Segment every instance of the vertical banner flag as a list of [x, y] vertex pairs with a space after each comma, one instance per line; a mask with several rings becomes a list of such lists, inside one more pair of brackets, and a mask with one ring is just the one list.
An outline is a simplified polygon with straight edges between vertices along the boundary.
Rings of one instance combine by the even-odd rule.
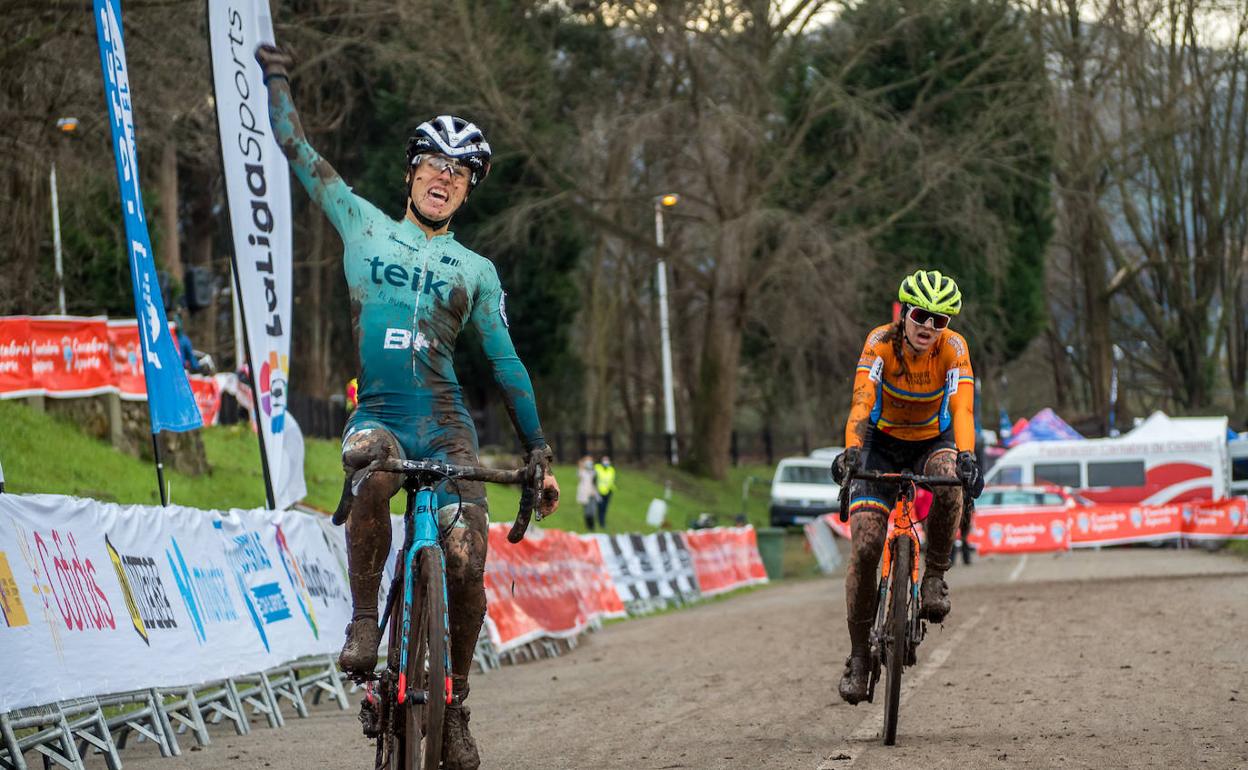
[[202, 420], [169, 328], [158, 283], [140, 189], [131, 95], [122, 33], [120, 0], [94, 0], [94, 11], [115, 160], [121, 196], [136, 312], [138, 320], [152, 432], [192, 430], [201, 426]]
[[303, 486], [287, 476], [294, 464], [286, 458], [287, 407], [292, 294], [290, 188], [288, 163], [271, 133], [266, 86], [254, 54], [259, 43], [274, 41], [268, 0], [239, 0], [230, 3], [208, 2], [208, 19], [215, 100], [234, 250], [234, 267], [255, 400], [254, 412], [264, 452], [265, 470], [275, 507], [283, 508], [297, 501], [283, 492]]

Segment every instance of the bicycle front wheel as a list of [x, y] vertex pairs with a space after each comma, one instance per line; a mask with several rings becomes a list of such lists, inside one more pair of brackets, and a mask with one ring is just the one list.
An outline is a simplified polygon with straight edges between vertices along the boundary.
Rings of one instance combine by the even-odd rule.
[[438, 770], [441, 758], [443, 723], [449, 690], [448, 647], [448, 625], [443, 554], [438, 548], [426, 547], [418, 555], [418, 569], [413, 581], [412, 613], [408, 630], [408, 659], [404, 677], [407, 693], [400, 715], [393, 767], [405, 770]]
[[890, 607], [887, 615], [886, 640], [887, 684], [885, 694], [885, 710], [883, 743], [890, 746], [895, 744], [899, 710], [901, 680], [909, 641], [908, 609], [911, 591], [912, 543], [909, 537], [899, 536], [892, 540], [891, 584], [889, 593]]

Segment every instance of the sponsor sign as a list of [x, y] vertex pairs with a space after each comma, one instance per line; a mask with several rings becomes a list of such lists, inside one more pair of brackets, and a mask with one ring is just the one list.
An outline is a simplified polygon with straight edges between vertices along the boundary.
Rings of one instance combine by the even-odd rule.
[[1069, 512], [1063, 509], [1028, 508], [1010, 511], [999, 511], [995, 509], [975, 512], [969, 540], [981, 554], [1065, 551], [1071, 547], [1071, 530], [1068, 520]]
[[[122, 33], [120, 0], [94, 0], [93, 6], [116, 169], [120, 191], [136, 312], [138, 318], [143, 362], [148, 393], [151, 430], [155, 433], [163, 430], [182, 431], [198, 428], [202, 424], [166, 317], [158, 283], [139, 183], [136, 139], [128, 67]], [[108, 358], [106, 346], [96, 357]], [[32, 366], [40, 362], [37, 352]]]
[[199, 682], [253, 673], [308, 655], [337, 653], [342, 637], [322, 631], [343, 628], [352, 616], [348, 586], [316, 518], [299, 512], [204, 511], [182, 507], [126, 506], [63, 496], [0, 494], [0, 660], [20, 661], [20, 666], [5, 666], [5, 686], [0, 689], [0, 712], [71, 698]]
[[[144, 401], [148, 398], [139, 325], [136, 320], [114, 320], [57, 316], [0, 316], [0, 399], [38, 395], [67, 398], [116, 392], [125, 400]], [[221, 388], [214, 378], [192, 375], [187, 379], [204, 424], [214, 424], [220, 411]]]
[[258, 409], [252, 412], [265, 448], [266, 474], [276, 507], [285, 507], [295, 500], [282, 500], [281, 492], [288, 487], [289, 465], [284, 458], [288, 422], [286, 418], [290, 367], [289, 357], [293, 284], [289, 166], [272, 133], [268, 112], [268, 91], [253, 53], [259, 44], [274, 40], [268, 0], [239, 0], [208, 3], [208, 21], [215, 102], [233, 244], [234, 269]]
[[1183, 532], [1183, 521], [1182, 510], [1190, 504], [1171, 504], [1155, 506], [1120, 504], [1116, 505], [1103, 504], [1081, 508], [1073, 508], [1068, 511], [1072, 527], [1072, 547], [1087, 547], [1120, 543], [1156, 541], [1180, 537]]
[[626, 612], [605, 564], [597, 540], [558, 530], [531, 529], [519, 544], [507, 542], [508, 525], [492, 524], [489, 530], [489, 553], [485, 573], [487, 605], [486, 627], [492, 642], [499, 651], [505, 651], [542, 637], [565, 637], [579, 635], [595, 618], [624, 616]]
[[769, 582], [757, 548], [756, 534], [752, 526], [746, 527], [719, 528], [691, 531], [683, 533], [687, 548], [692, 557], [694, 569], [702, 594], [708, 596], [746, 586]]

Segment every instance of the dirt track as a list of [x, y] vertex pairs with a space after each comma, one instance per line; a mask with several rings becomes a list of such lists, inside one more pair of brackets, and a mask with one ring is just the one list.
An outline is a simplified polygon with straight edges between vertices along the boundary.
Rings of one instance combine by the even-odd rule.
[[[804, 770], [851, 768], [1245, 768], [1248, 756], [1248, 561], [1199, 551], [1132, 549], [988, 560], [950, 573], [955, 609], [944, 629], [932, 629], [919, 652], [920, 666], [908, 670], [897, 747], [879, 745], [882, 692], [874, 705], [845, 706], [834, 692], [848, 644], [841, 577], [787, 583], [669, 614], [611, 625], [565, 656], [474, 677], [470, 706], [485, 768], [534, 769], [800, 768]], [[212, 744], [178, 758], [161, 760], [146, 744], [122, 754], [127, 770], [192, 770], [228, 766], [304, 770], [315, 767], [371, 768], [372, 750], [360, 735], [354, 713], [322, 704], [304, 721], [290, 714], [286, 728], [272, 731], [258, 721], [248, 737], [214, 727]]]

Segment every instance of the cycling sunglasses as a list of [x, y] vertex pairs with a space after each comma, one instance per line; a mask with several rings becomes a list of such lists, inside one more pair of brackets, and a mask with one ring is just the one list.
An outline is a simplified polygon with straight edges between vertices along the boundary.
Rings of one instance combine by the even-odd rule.
[[472, 173], [472, 169], [462, 161], [442, 155], [432, 154], [422, 154], [415, 156], [412, 160], [412, 167], [422, 166], [431, 170], [436, 174], [440, 174], [444, 171], [449, 171], [452, 177], [465, 180], [470, 180]]
[[951, 318], [949, 315], [932, 312], [916, 307], [912, 306], [907, 314], [907, 318], [919, 326], [924, 326], [931, 320], [934, 329], [939, 330], [945, 329], [949, 325]]

